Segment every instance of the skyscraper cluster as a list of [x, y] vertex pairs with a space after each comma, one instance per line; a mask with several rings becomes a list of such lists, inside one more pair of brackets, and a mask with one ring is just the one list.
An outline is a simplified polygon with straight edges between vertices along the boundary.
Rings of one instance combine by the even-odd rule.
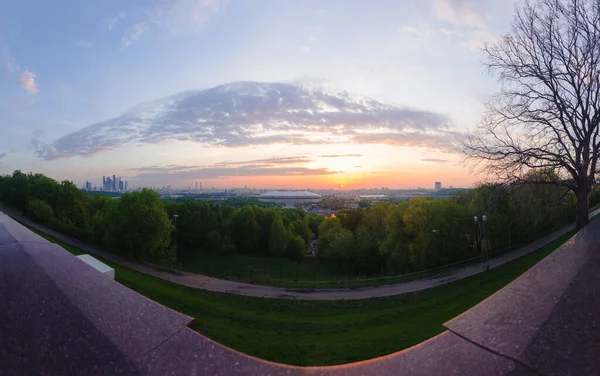
[[104, 176], [103, 177], [102, 190], [105, 191], [118, 191], [120, 192], [125, 191], [128, 189], [127, 182], [122, 180], [121, 177], [118, 177], [114, 175], [112, 175], [112, 179], [109, 175], [108, 177]]

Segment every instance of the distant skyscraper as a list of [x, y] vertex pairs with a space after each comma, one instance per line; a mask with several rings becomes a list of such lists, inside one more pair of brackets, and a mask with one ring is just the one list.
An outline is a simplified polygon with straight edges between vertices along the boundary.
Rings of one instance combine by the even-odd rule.
[[442, 186], [441, 187], [441, 182], [435, 182], [435, 190], [440, 190]]
[[[111, 179], [110, 175], [102, 177], [102, 184], [98, 190], [104, 191], [108, 191], [121, 192], [127, 191], [128, 187], [127, 182], [120, 177], [113, 174]], [[90, 190], [92, 188], [90, 182]]]

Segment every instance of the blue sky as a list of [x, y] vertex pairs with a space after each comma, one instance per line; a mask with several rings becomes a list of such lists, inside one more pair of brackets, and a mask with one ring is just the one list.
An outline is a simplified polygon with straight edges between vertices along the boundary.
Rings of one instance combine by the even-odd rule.
[[[146, 166], [191, 166], [216, 168], [225, 161], [238, 162], [318, 154], [311, 145], [271, 144], [253, 148], [217, 147], [196, 142], [168, 140], [147, 144], [130, 144], [89, 156], [71, 156], [48, 160], [39, 157], [35, 149], [92, 125], [119, 116], [140, 104], [188, 90], [204, 89], [235, 81], [308, 83], [367, 96], [383, 102], [444, 115], [457, 133], [473, 126], [481, 114], [484, 101], [499, 88], [494, 79], [483, 71], [481, 47], [508, 30], [514, 7], [513, 1], [456, 0], [332, 1], [221, 1], [217, 0], [107, 1], [76, 0], [38, 1], [24, 0], [0, 4], [0, 128], [4, 137], [0, 138], [0, 173], [9, 173], [16, 169], [45, 173], [57, 179], [90, 180], [97, 185], [101, 176], [115, 173], [129, 178], [136, 185], [189, 185], [191, 180], [205, 181], [204, 186], [306, 187], [311, 186], [427, 186], [440, 179], [447, 185], [468, 186], [478, 179], [459, 163], [460, 154], [420, 146], [341, 142], [326, 147], [342, 156], [352, 151], [362, 157], [300, 159], [295, 167], [308, 171], [302, 178], [270, 173], [262, 177], [230, 171], [179, 175], [172, 171], [145, 177], [138, 172]], [[309, 173], [326, 169], [334, 173], [320, 175]], [[361, 169], [347, 168], [351, 164]]]

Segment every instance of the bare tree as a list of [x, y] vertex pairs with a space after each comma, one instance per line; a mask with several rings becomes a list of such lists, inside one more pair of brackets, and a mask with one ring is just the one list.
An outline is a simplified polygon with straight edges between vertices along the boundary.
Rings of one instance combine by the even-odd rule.
[[[534, 3], [528, 0], [516, 12], [510, 31], [494, 44], [485, 48], [487, 60], [485, 65], [491, 72], [499, 75], [501, 90], [488, 104], [483, 120], [465, 141], [464, 148], [468, 160], [474, 161], [481, 171], [505, 182], [524, 182], [536, 184], [558, 184], [573, 192], [577, 198], [576, 228], [580, 229], [588, 223], [588, 204], [595, 177], [600, 150], [600, 0], [541, 0]], [[543, 173], [526, 174], [533, 171], [550, 173], [560, 178], [543, 178]], [[542, 176], [539, 180], [527, 180], [524, 176]]]

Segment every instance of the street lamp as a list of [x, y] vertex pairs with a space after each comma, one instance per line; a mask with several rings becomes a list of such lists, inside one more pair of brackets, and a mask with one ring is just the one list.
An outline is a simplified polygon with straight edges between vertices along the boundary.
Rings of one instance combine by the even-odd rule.
[[484, 226], [487, 221], [487, 215], [481, 215], [481, 221], [479, 221], [477, 216], [474, 216], [474, 221], [477, 227], [477, 245], [478, 251], [481, 255], [482, 263], [486, 263], [483, 270], [489, 271], [490, 269], [488, 249], [484, 244], [485, 232], [485, 226]]
[[174, 214], [173, 216], [174, 226], [174, 248], [173, 263], [175, 266], [176, 268], [177, 262], [177, 222], [178, 214]]

